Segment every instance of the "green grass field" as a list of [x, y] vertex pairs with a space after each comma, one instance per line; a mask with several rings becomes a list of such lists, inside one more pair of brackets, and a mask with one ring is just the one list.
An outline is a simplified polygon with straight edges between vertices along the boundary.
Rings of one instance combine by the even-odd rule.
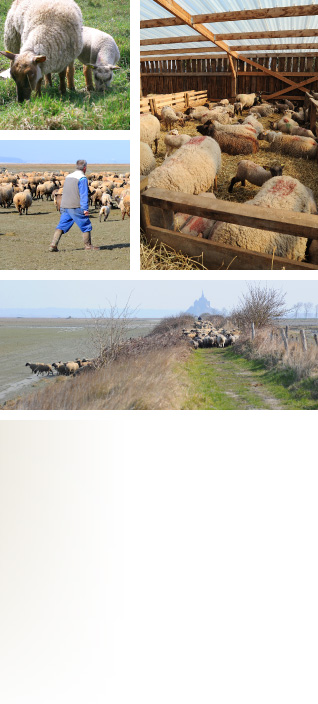
[[[15, 84], [13, 80], [0, 80], [0, 129], [37, 130], [82, 130], [129, 129], [129, 53], [130, 17], [129, 0], [77, 0], [83, 15], [84, 25], [97, 28], [106, 32], [113, 36], [118, 46], [121, 57], [119, 64], [121, 68], [115, 71], [111, 88], [104, 93], [93, 92], [89, 95], [86, 91], [82, 65], [78, 60], [75, 64], [75, 91], [69, 92], [63, 97], [59, 93], [59, 76], [54, 74], [52, 88], [43, 86], [41, 98], [32, 97], [30, 101], [26, 101], [22, 104], [17, 104]], [[10, 0], [0, 0], [0, 49], [4, 49], [3, 30], [7, 12], [13, 2]], [[5, 57], [0, 56], [0, 72], [8, 68], [10, 63]]]

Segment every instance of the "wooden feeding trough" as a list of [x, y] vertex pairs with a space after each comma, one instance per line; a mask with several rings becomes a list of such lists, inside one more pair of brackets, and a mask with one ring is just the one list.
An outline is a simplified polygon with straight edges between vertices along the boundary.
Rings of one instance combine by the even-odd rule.
[[[246, 204], [217, 200], [207, 205], [206, 199], [188, 194], [153, 188], [146, 191], [147, 179], [143, 179], [141, 186], [141, 222], [147, 240], [151, 243], [165, 244], [176, 251], [192, 257], [203, 257], [203, 265], [208, 269], [230, 268], [232, 270], [318, 270], [318, 266], [276, 256], [235, 247], [183, 234], [170, 228], [174, 213], [179, 212], [220, 221], [312, 239], [318, 239], [318, 216], [295, 212], [256, 207]], [[156, 222], [160, 221], [161, 226], [154, 225], [152, 221], [152, 208], [156, 208]]]

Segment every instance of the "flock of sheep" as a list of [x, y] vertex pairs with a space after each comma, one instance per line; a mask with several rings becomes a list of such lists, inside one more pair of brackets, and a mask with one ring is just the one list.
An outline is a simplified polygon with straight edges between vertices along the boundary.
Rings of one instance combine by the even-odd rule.
[[[60, 207], [65, 179], [69, 172], [62, 171], [52, 172], [21, 172], [14, 174], [5, 170], [0, 176], [0, 207], [8, 208], [13, 204], [20, 215], [27, 214], [34, 200], [44, 199], [54, 201], [57, 210], [60, 211]], [[89, 182], [90, 204], [95, 208], [99, 207], [99, 220], [107, 220], [111, 207], [120, 208], [123, 220], [127, 214], [130, 218], [130, 173], [121, 174], [109, 171], [104, 171], [99, 173], [93, 173], [86, 175]]]
[[24, 365], [30, 367], [31, 373], [41, 377], [44, 374], [53, 376], [54, 375], [73, 376], [95, 369], [95, 361], [84, 358], [82, 359], [76, 359], [75, 361], [52, 363], [53, 364], [39, 363], [30, 363], [28, 362]]
[[183, 328], [182, 335], [191, 342], [190, 343], [194, 349], [215, 347], [222, 348], [233, 345], [239, 337], [239, 331], [235, 330], [226, 330], [223, 328], [219, 330], [214, 327], [210, 321], [203, 321], [201, 317], [199, 316], [198, 320], [194, 322], [193, 327], [188, 330]]
[[79, 59], [83, 65], [86, 85], [88, 91], [94, 90], [92, 71], [94, 75], [96, 91], [103, 91], [110, 86], [113, 76], [113, 71], [118, 68], [117, 63], [120, 58], [119, 50], [112, 36], [97, 29], [83, 26], [83, 20], [80, 6], [73, 0], [15, 0], [7, 15], [4, 31], [5, 51], [0, 52], [11, 62], [10, 69], [0, 74], [2, 78], [12, 78], [16, 83], [18, 103], [30, 98], [33, 90], [40, 96], [43, 78], [50, 85], [52, 73], [58, 73], [60, 80], [60, 90], [62, 94], [66, 92], [66, 78], [70, 90], [74, 90], [74, 60]]
[[[217, 104], [207, 104], [188, 108], [184, 113], [175, 111], [171, 106], [163, 107], [161, 113], [141, 115], [141, 178], [148, 176], [148, 188], [153, 187], [203, 196], [213, 202], [215, 196], [211, 189], [217, 189], [217, 177], [222, 165], [222, 153], [233, 155], [256, 155], [262, 147], [262, 140], [268, 142], [270, 152], [318, 161], [318, 139], [308, 127], [308, 109], [304, 107], [297, 110], [288, 99], [274, 105], [262, 101], [261, 94], [238, 94], [233, 105], [226, 98]], [[159, 209], [150, 208], [152, 225], [169, 227], [185, 234], [202, 237], [220, 243], [255, 251], [302, 261], [306, 257], [312, 264], [318, 264], [318, 244], [316, 240], [309, 242], [305, 238], [182, 214], [165, 211], [165, 225], [161, 223]], [[316, 214], [317, 210], [313, 192], [297, 179], [283, 174], [283, 164], [275, 159], [265, 168], [248, 158], [239, 162], [237, 170], [228, 187], [230, 193], [239, 181], [244, 186], [246, 181], [260, 188], [256, 196], [247, 203], [254, 206]], [[166, 152], [164, 163], [157, 167], [153, 146], [156, 154], [163, 127]], [[188, 120], [196, 121], [198, 136], [178, 133], [177, 124], [184, 126]], [[261, 119], [280, 112], [280, 119], [270, 124], [271, 130], [265, 130]], [[243, 118], [238, 117], [247, 111]]]

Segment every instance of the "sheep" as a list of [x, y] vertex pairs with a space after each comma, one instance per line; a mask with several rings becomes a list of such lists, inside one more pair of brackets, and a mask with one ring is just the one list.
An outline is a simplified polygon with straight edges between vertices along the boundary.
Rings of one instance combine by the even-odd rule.
[[207, 112], [202, 115], [200, 119], [201, 124], [206, 124], [207, 121], [217, 121], [221, 124], [223, 125], [227, 125], [231, 122], [231, 118], [228, 112], [223, 110], [219, 111], [215, 109], [213, 110], [207, 110]]
[[235, 100], [236, 102], [241, 103], [242, 107], [242, 110], [246, 108], [252, 108], [250, 107], [255, 106], [260, 102], [261, 102], [260, 94], [252, 93], [248, 94], [237, 94]]
[[219, 333], [216, 338], [217, 347], [222, 348], [226, 347], [225, 346], [226, 341], [226, 337], [224, 335], [220, 334]]
[[13, 201], [13, 189], [11, 184], [5, 184], [7, 185], [2, 185], [0, 188], [0, 192], [1, 204], [3, 204], [3, 206], [8, 208], [12, 203]]
[[55, 368], [59, 376], [60, 375], [68, 375], [68, 371], [67, 371], [65, 363], [58, 362], [60, 363], [52, 363], [52, 368]]
[[53, 370], [52, 365], [48, 364], [38, 363], [34, 365], [26, 364], [26, 366], [30, 366], [31, 370], [32, 368], [32, 373], [34, 373], [38, 375], [45, 373], [53, 375]]
[[290, 135], [284, 134], [281, 132], [268, 131], [259, 135], [259, 139], [263, 139], [269, 142], [271, 151], [277, 151], [295, 157], [300, 157], [312, 159], [316, 158], [318, 149], [317, 143], [314, 139], [300, 136]]
[[149, 114], [142, 115], [140, 121], [140, 138], [141, 142], [144, 142], [150, 146], [154, 143], [155, 145], [155, 154], [158, 150], [158, 145], [160, 137], [160, 123], [158, 119], [152, 114], [148, 113]]
[[121, 198], [118, 204], [122, 214], [122, 220], [124, 220], [126, 213], [130, 218], [130, 194], [127, 194]]
[[248, 115], [244, 120], [242, 124], [245, 125], [251, 125], [255, 130], [257, 135], [258, 135], [263, 132], [264, 128], [261, 122], [258, 121], [255, 115], [251, 114], [253, 115]]
[[265, 103], [261, 104], [256, 107], [252, 107], [250, 110], [250, 114], [257, 114], [261, 117], [266, 117], [273, 113], [274, 109], [272, 105]]
[[111, 206], [111, 197], [109, 193], [103, 191], [101, 200], [102, 206]]
[[30, 363], [26, 363], [25, 366], [29, 366], [32, 374], [35, 374], [37, 371], [38, 364]]
[[240, 114], [242, 115], [243, 106], [242, 102], [238, 101], [235, 101], [234, 104], [234, 112], [236, 115]]
[[83, 47], [82, 28], [83, 23], [81, 10], [74, 0], [55, 0], [51, 3], [47, 0], [15, 0], [12, 5], [7, 15], [4, 32], [5, 45], [7, 50], [0, 52], [11, 61], [10, 74], [16, 84], [18, 103], [23, 102], [31, 97], [32, 90], [36, 91], [37, 96], [41, 96], [41, 84], [44, 75], [59, 72], [60, 80], [60, 89], [62, 94], [66, 92], [65, 78], [67, 66], [73, 62], [81, 52]]
[[221, 152], [217, 143], [209, 137], [192, 137], [189, 142], [181, 147], [176, 153], [152, 172], [149, 177], [148, 182], [149, 187], [167, 188], [172, 191], [182, 191], [187, 193], [196, 194], [200, 193], [202, 190], [206, 191], [211, 188], [215, 180], [217, 174], [221, 166]]
[[32, 197], [31, 193], [29, 189], [25, 189], [22, 193], [18, 193], [13, 197], [13, 201], [15, 206], [19, 213], [19, 215], [22, 215], [24, 210], [26, 215], [28, 214], [28, 208], [31, 207], [32, 203]]
[[[101, 92], [110, 87], [113, 77], [113, 71], [120, 68], [116, 65], [120, 59], [120, 53], [117, 44], [111, 35], [97, 29], [84, 26], [82, 35], [83, 39], [83, 47], [81, 52], [77, 58], [84, 65], [83, 69], [84, 73], [87, 91], [94, 91], [94, 86], [92, 72], [93, 71], [96, 91]], [[72, 64], [68, 68], [68, 80], [69, 88], [74, 90], [74, 68]]]
[[312, 131], [299, 126], [298, 122], [294, 120], [290, 117], [285, 116], [278, 122], [269, 122], [271, 130], [278, 130], [284, 133], [306, 137], [309, 137], [315, 139], [315, 136]]
[[178, 130], [174, 129], [165, 135], [164, 140], [166, 147], [166, 153], [165, 158], [169, 157], [175, 149], [179, 148], [191, 140], [191, 136], [186, 134], [179, 135]]
[[140, 145], [140, 173], [141, 177], [146, 177], [156, 166], [156, 161], [151, 148], [147, 143], [141, 142]]
[[109, 205], [104, 205], [100, 208], [99, 215], [99, 222], [101, 222], [103, 216], [104, 219], [104, 223], [106, 221], [109, 215], [111, 209]]
[[207, 107], [205, 106], [197, 106], [196, 108], [190, 107], [186, 109], [184, 114], [189, 116], [192, 119], [197, 120], [201, 119], [202, 115], [204, 115], [207, 111]]
[[[255, 251], [288, 258], [296, 260], [304, 259], [306, 251], [306, 238], [252, 228], [240, 225], [218, 222], [212, 232], [212, 241], [218, 242]], [[296, 179], [289, 176], [279, 176], [271, 179], [262, 186], [255, 197], [248, 204], [256, 207], [312, 213], [317, 213], [316, 204], [311, 190], [307, 188]]]
[[271, 178], [282, 175], [283, 166], [277, 162], [273, 162], [267, 169], [249, 160], [242, 160], [238, 163], [236, 175], [232, 179], [227, 192], [232, 193], [234, 185], [240, 181], [242, 186], [245, 186], [245, 180], [257, 186], [261, 186]]
[[[188, 214], [178, 212], [175, 215], [175, 229], [183, 234], [194, 236], [205, 239], [209, 239], [216, 221], [198, 216], [192, 216]], [[216, 199], [215, 195], [212, 193], [200, 193], [199, 196], [208, 200], [212, 201]]]
[[67, 375], [72, 375], [79, 369], [79, 365], [77, 362], [71, 361], [70, 362], [64, 363]]
[[[232, 155], [257, 153], [259, 149], [259, 144], [255, 135], [255, 131], [250, 133], [246, 132], [241, 133], [237, 127], [235, 133], [217, 129], [215, 123], [211, 124], [208, 123], [205, 125], [197, 127], [197, 131], [204, 135], [208, 135], [217, 141], [222, 151]], [[243, 125], [239, 125], [239, 127], [243, 127]]]
[[47, 200], [49, 199], [52, 200], [52, 194], [57, 188], [57, 183], [54, 181], [46, 181], [42, 184], [39, 184], [36, 191], [37, 197], [43, 200], [43, 196], [45, 195]]
[[175, 113], [175, 112], [172, 107], [168, 106], [164, 106], [162, 109], [161, 113], [161, 117], [162, 121], [167, 129], [171, 129], [171, 126], [177, 122], [179, 122], [179, 119]]

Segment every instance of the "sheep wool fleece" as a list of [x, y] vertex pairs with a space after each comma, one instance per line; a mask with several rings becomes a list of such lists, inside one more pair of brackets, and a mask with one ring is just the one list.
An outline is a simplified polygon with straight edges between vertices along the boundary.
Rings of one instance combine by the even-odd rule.
[[66, 177], [63, 189], [63, 193], [61, 203], [61, 217], [57, 228], [61, 230], [65, 233], [69, 231], [73, 224], [76, 223], [82, 232], [91, 232], [92, 226], [89, 217], [84, 215], [84, 211], [87, 211], [89, 206], [89, 198], [88, 183], [87, 179], [82, 171], [77, 170]]

